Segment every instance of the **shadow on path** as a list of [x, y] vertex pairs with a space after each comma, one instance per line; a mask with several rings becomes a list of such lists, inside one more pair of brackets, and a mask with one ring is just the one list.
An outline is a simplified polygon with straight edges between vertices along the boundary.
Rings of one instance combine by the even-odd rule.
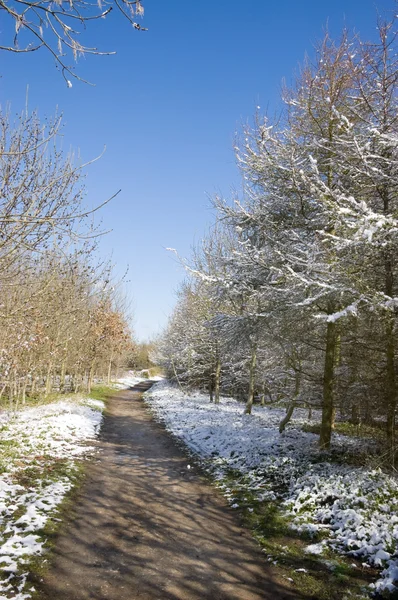
[[64, 527], [57, 540], [51, 567], [43, 582], [39, 598], [43, 600], [225, 600], [295, 599], [299, 596], [282, 583], [274, 580], [272, 571], [248, 533], [239, 526], [236, 516], [214, 489], [193, 468], [187, 469], [189, 461], [162, 426], [154, 422], [141, 399], [141, 392], [151, 387], [149, 382], [118, 393], [110, 400], [100, 439], [99, 450], [78, 497], [73, 519]]

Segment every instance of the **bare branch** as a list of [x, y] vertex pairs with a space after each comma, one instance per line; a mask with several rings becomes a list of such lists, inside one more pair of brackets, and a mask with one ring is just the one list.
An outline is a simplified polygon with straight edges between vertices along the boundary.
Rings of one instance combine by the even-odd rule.
[[[9, 22], [9, 31], [10, 43], [1, 45], [0, 50], [22, 54], [44, 48], [52, 55], [68, 86], [72, 86], [69, 77], [88, 83], [89, 82], [77, 75], [67, 57], [72, 56], [76, 63], [79, 56], [92, 55], [110, 55], [116, 53], [112, 51], [101, 51], [97, 48], [86, 46], [78, 41], [81, 33], [71, 26], [75, 23], [80, 23], [85, 30], [87, 24], [97, 20], [107, 18], [115, 7], [120, 11], [136, 30], [144, 31], [148, 30], [136, 22], [137, 17], [142, 17], [144, 12], [141, 0], [98, 0], [98, 2], [82, 0], [69, 0], [69, 2], [44, 0], [31, 1], [25, 0], [0, 0], [0, 13], [3, 22]], [[27, 40], [20, 46], [21, 40], [25, 33]]]

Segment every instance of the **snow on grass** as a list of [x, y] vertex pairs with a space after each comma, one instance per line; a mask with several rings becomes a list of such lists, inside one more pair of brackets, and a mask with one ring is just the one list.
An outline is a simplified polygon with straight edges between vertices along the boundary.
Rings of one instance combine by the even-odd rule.
[[113, 386], [118, 389], [127, 389], [133, 387], [139, 383], [148, 380], [148, 378], [142, 376], [138, 373], [135, 373], [131, 371], [123, 377], [118, 379], [117, 382], [113, 383]]
[[27, 581], [30, 560], [44, 551], [46, 539], [42, 529], [52, 521], [56, 521], [57, 507], [72, 486], [77, 473], [76, 459], [83, 457], [94, 449], [87, 443], [99, 433], [104, 405], [101, 401], [90, 399], [61, 401], [16, 412], [2, 412], [0, 416], [0, 599], [26, 600], [31, 597], [32, 588]]
[[[301, 431], [301, 427], [306, 421], [306, 410], [297, 410], [291, 423], [281, 437], [277, 427], [284, 414], [283, 409], [254, 406], [252, 416], [243, 414], [243, 406], [234, 400], [223, 398], [219, 405], [210, 404], [207, 396], [199, 394], [186, 395], [165, 381], [154, 386], [145, 396], [151, 409], [173, 435], [180, 439], [201, 458], [217, 479], [222, 480], [230, 470], [240, 473], [242, 489], [248, 490], [259, 500], [276, 500], [281, 501], [294, 529], [327, 539], [318, 544], [309, 544], [307, 551], [321, 553], [327, 546], [358, 558], [365, 564], [381, 568], [381, 577], [373, 587], [379, 592], [395, 590], [398, 584], [398, 481], [380, 471], [329, 462], [330, 455], [318, 449], [318, 435]], [[335, 434], [331, 451], [341, 456], [363, 450], [364, 441]], [[231, 506], [237, 508], [236, 499], [226, 484], [220, 485]]]

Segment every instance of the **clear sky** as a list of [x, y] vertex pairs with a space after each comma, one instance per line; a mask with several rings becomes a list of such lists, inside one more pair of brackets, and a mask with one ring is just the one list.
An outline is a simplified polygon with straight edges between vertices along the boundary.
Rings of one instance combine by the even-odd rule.
[[377, 12], [390, 17], [394, 8], [394, 0], [144, 0], [146, 32], [135, 31], [115, 10], [107, 18], [92, 24], [82, 36], [82, 42], [118, 52], [115, 56], [80, 58], [76, 68], [80, 75], [95, 83], [95, 88], [76, 81], [69, 90], [54, 64], [53, 59], [43, 51], [22, 55], [0, 53], [0, 101], [3, 106], [9, 101], [13, 113], [24, 108], [28, 84], [30, 109], [37, 108], [41, 117], [50, 116], [57, 110], [64, 114], [64, 145], [79, 150], [84, 162], [97, 156], [106, 144], [106, 154], [87, 171], [86, 184], [88, 205], [99, 203], [121, 188], [121, 194], [101, 212], [104, 228], [113, 230], [99, 243], [103, 256], [111, 255], [119, 277], [129, 268], [126, 287], [134, 307], [134, 328], [139, 339], [144, 340], [154, 336], [166, 323], [175, 302], [175, 292], [184, 277], [183, 270], [166, 248], [173, 247], [183, 256], [188, 256], [193, 243], [200, 241], [213, 219], [209, 197], [219, 192], [228, 197], [240, 184], [233, 151], [234, 136], [253, 115], [257, 106], [272, 113], [276, 109], [282, 78], [290, 81], [306, 52], [311, 54], [315, 43], [323, 34], [326, 25], [333, 36], [338, 36], [344, 26], [359, 32], [364, 39], [375, 37]]

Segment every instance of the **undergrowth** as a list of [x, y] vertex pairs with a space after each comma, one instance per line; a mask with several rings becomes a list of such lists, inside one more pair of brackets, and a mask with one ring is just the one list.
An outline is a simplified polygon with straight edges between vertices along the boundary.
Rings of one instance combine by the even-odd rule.
[[322, 540], [322, 534], [311, 536], [307, 533], [300, 533], [290, 528], [290, 518], [285, 515], [280, 501], [259, 501], [250, 488], [249, 480], [245, 487], [245, 477], [238, 471], [228, 470], [223, 479], [217, 481], [217, 486], [223, 489], [227, 488], [233, 496], [233, 501], [239, 506], [237, 510], [243, 525], [249, 529], [259, 544], [266, 558], [284, 584], [292, 587], [299, 598], [310, 600], [323, 600], [366, 599], [371, 597], [366, 588], [376, 578], [376, 571], [362, 566], [360, 562], [337, 554], [327, 548], [322, 556], [307, 554], [304, 547]]

